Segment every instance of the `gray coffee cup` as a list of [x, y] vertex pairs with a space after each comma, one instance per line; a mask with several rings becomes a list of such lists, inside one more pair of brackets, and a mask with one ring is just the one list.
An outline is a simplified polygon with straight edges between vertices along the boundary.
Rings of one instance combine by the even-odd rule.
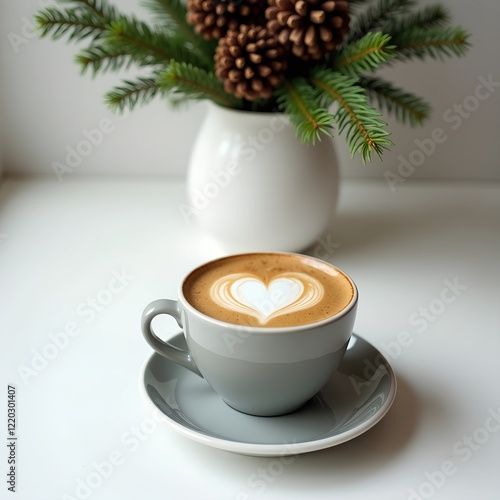
[[[273, 328], [240, 326], [212, 318], [194, 308], [184, 296], [182, 283], [178, 291], [178, 300], [161, 299], [151, 302], [145, 309], [142, 316], [142, 334], [154, 350], [171, 361], [181, 365], [204, 378], [228, 405], [239, 411], [253, 415], [270, 416], [285, 414], [298, 409], [318, 392], [327, 382], [336, 370], [344, 354], [353, 330], [358, 300], [358, 291], [353, 281], [348, 278], [352, 284], [353, 296], [346, 308], [331, 317], [314, 323], [298, 326]], [[151, 325], [154, 318], [162, 314], [172, 316], [183, 330], [189, 350], [184, 351], [159, 338], [154, 332]]]

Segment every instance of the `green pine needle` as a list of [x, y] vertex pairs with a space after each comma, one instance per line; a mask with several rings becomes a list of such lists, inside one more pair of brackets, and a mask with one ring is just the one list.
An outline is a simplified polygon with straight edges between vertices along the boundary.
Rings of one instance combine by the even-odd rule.
[[186, 18], [187, 10], [185, 4], [182, 0], [143, 0], [143, 4], [161, 20], [161, 24], [165, 29], [171, 33], [175, 33], [182, 34], [186, 41], [192, 44], [192, 45], [200, 55], [206, 59], [204, 66], [207, 70], [210, 64], [213, 66], [213, 56], [215, 49], [215, 42], [208, 42], [195, 32], [192, 26], [187, 23]]
[[122, 111], [126, 108], [132, 109], [138, 104], [144, 104], [152, 100], [160, 91], [155, 74], [151, 77], [139, 77], [136, 81], [125, 80], [122, 85], [114, 88], [105, 95], [105, 101], [111, 108]]
[[350, 0], [349, 2], [349, 6], [350, 8], [354, 7], [356, 8], [360, 5], [361, 5], [371, 0]]
[[185, 100], [192, 100], [209, 99], [221, 105], [228, 107], [238, 107], [238, 100], [224, 90], [222, 82], [212, 73], [188, 63], [172, 60], [168, 69], [160, 74], [157, 80], [159, 87], [162, 91], [171, 95], [177, 104]]
[[422, 59], [427, 56], [432, 58], [441, 60], [447, 57], [455, 56], [459, 57], [464, 55], [470, 47], [469, 39], [470, 35], [465, 29], [459, 26], [443, 28], [439, 27], [426, 28], [415, 28], [395, 36], [392, 41], [397, 45], [397, 53], [399, 59], [411, 59], [415, 58]]
[[385, 110], [389, 113], [394, 115], [397, 120], [404, 124], [408, 123], [413, 126], [422, 124], [430, 115], [431, 109], [428, 103], [419, 97], [394, 86], [389, 82], [377, 77], [360, 77], [360, 85], [364, 87], [368, 96], [369, 101], [375, 101], [380, 109]]
[[364, 90], [360, 85], [357, 78], [345, 75], [329, 68], [320, 68], [312, 71], [311, 83], [319, 89], [323, 106], [328, 106], [335, 101], [338, 105], [338, 109], [334, 117], [340, 133], [346, 132], [346, 137], [352, 158], [358, 151], [364, 163], [371, 160], [372, 151], [381, 158], [383, 151], [394, 144], [387, 138], [390, 134], [384, 128], [388, 125], [380, 119], [380, 113], [369, 105]]
[[165, 64], [173, 56], [165, 46], [165, 36], [160, 32], [152, 29], [145, 23], [135, 19], [130, 19], [123, 17], [116, 21], [112, 22], [105, 42], [127, 51], [131, 56], [141, 60], [143, 65]]
[[156, 17], [158, 23], [171, 32], [181, 32], [185, 37], [188, 40], [196, 43], [204, 39], [197, 35], [192, 27], [186, 21], [187, 9], [184, 1], [180, 0], [142, 0], [142, 4], [152, 12]]
[[116, 71], [134, 62], [140, 66], [152, 66], [159, 65], [166, 66], [171, 59], [183, 60], [201, 67], [210, 66], [203, 57], [199, 56], [197, 52], [189, 49], [179, 34], [166, 34], [160, 29], [154, 30], [144, 23], [133, 18], [123, 17], [111, 23], [106, 32], [104, 42], [99, 44], [92, 44], [77, 55], [77, 61], [82, 67], [82, 73], [91, 68], [95, 76], [100, 71], [104, 72], [109, 70]]
[[302, 77], [298, 77], [291, 80], [285, 80], [284, 84], [280, 86], [276, 92], [277, 102], [278, 108], [287, 114], [291, 122], [295, 126], [296, 135], [304, 144], [315, 144], [316, 141], [320, 141], [322, 134], [331, 136], [329, 129], [332, 125], [333, 121], [333, 117], [326, 108], [321, 105], [314, 88]]
[[82, 66], [82, 74], [91, 69], [94, 77], [98, 72], [117, 71], [123, 68], [128, 68], [134, 60], [126, 50], [122, 48], [117, 48], [110, 45], [92, 45], [88, 48], [82, 50], [76, 57], [76, 61]]
[[158, 17], [158, 21], [165, 27], [174, 30], [181, 26], [188, 26], [186, 19], [187, 10], [185, 4], [180, 0], [143, 0], [142, 4]]
[[382, 31], [389, 34], [394, 37], [415, 28], [443, 27], [452, 20], [449, 12], [443, 5], [429, 5], [418, 11], [402, 17], [397, 17], [393, 18], [383, 25]]
[[370, 32], [361, 38], [345, 46], [341, 53], [333, 62], [333, 68], [348, 74], [356, 75], [362, 72], [371, 71], [376, 69], [395, 55], [394, 51], [395, 45], [389, 45], [392, 36], [379, 32], [374, 33]]
[[356, 16], [354, 21], [351, 26], [348, 38], [348, 42], [355, 41], [371, 31], [375, 31], [380, 28], [388, 21], [398, 15], [408, 12], [415, 2], [415, 0], [378, 0], [375, 5], [370, 5]]
[[[141, 0], [158, 21], [152, 26], [131, 16], [124, 16], [106, 0], [59, 0], [64, 8], [47, 7], [36, 15], [37, 28], [42, 37], [90, 42], [76, 57], [84, 72], [118, 71], [134, 63], [140, 66], [152, 66], [152, 75], [125, 81], [106, 94], [106, 101], [111, 107], [121, 110], [147, 102], [164, 92], [176, 106], [194, 99], [208, 99], [227, 107], [241, 109], [267, 109], [275, 105], [287, 114], [301, 141], [312, 145], [324, 135], [330, 136], [335, 124], [341, 134], [345, 132], [351, 155], [360, 154], [363, 162], [371, 160], [372, 152], [379, 156], [392, 145], [379, 112], [370, 105], [372, 101], [382, 110], [392, 113], [401, 123], [420, 124], [429, 116], [430, 108], [424, 100], [379, 78], [363, 75], [393, 61], [430, 57], [437, 59], [464, 55], [469, 47], [469, 33], [461, 26], [449, 27], [449, 11], [440, 5], [430, 5], [413, 12], [417, 0], [351, 0], [351, 30], [344, 43], [325, 58], [330, 67], [323, 67], [320, 62], [304, 66], [298, 77], [288, 76], [270, 99], [249, 102], [225, 92], [223, 83], [214, 74], [214, 56], [216, 41], [207, 42], [187, 23], [185, 0]], [[327, 109], [333, 102], [338, 106], [334, 115]]]
[[108, 4], [107, 0], [57, 0], [61, 3], [74, 4], [78, 7], [100, 17], [108, 22], [117, 19], [118, 15], [115, 7]]
[[213, 63], [208, 63], [206, 59], [200, 56], [198, 52], [191, 50], [185, 43], [185, 41], [180, 34], [170, 34], [166, 33], [161, 29], [152, 29], [145, 23], [134, 18], [122, 18], [112, 23], [106, 40], [107, 44], [111, 45], [118, 50], [127, 51], [141, 66], [150, 65], [165, 65], [172, 59], [183, 61], [202, 68], [209, 68], [213, 67]]
[[69, 9], [65, 11], [60, 11], [54, 8], [48, 7], [35, 15], [35, 20], [36, 28], [42, 37], [46, 37], [50, 35], [52, 39], [57, 40], [67, 35], [70, 41], [78, 41], [89, 37], [95, 40], [103, 37], [108, 26], [107, 21], [92, 13], [79, 9]]

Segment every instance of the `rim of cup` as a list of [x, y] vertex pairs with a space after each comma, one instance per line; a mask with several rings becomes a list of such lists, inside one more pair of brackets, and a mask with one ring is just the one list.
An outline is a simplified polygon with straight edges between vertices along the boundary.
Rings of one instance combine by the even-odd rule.
[[[352, 278], [336, 266], [321, 259], [307, 255], [291, 252], [269, 251], [255, 251], [249, 252], [237, 253], [213, 259], [202, 264], [191, 270], [182, 281], [179, 287], [178, 294], [179, 300], [184, 308], [204, 320], [222, 327], [229, 329], [239, 329], [245, 331], [251, 331], [256, 333], [275, 334], [280, 334], [292, 332], [299, 332], [334, 322], [346, 315], [355, 307], [358, 301], [358, 290], [356, 285]], [[345, 277], [351, 284], [353, 291], [353, 295], [350, 301], [346, 307], [337, 313], [322, 320], [296, 326], [274, 327], [257, 326], [243, 325], [235, 323], [231, 323], [214, 318], [198, 310], [188, 301], [183, 292], [184, 285], [187, 280], [196, 270], [209, 265], [215, 262], [241, 256], [262, 255], [262, 254], [275, 255], [288, 255], [300, 257], [319, 262], [333, 268]]]

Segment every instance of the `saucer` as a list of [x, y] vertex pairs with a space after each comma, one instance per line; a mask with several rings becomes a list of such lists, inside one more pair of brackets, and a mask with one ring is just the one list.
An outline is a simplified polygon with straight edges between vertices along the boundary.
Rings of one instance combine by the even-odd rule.
[[[338, 369], [323, 389], [300, 409], [287, 415], [272, 417], [257, 417], [238, 412], [227, 405], [201, 377], [155, 353], [145, 362], [140, 379], [140, 389], [144, 397], [166, 416], [165, 422], [176, 431], [191, 439], [209, 446], [236, 453], [257, 456], [278, 456], [293, 455], [315, 451], [338, 445], [361, 435], [380, 421], [392, 405], [396, 392], [396, 379], [390, 364], [379, 351], [360, 336], [353, 334], [344, 357]], [[180, 333], [168, 341], [186, 350], [185, 337]]]

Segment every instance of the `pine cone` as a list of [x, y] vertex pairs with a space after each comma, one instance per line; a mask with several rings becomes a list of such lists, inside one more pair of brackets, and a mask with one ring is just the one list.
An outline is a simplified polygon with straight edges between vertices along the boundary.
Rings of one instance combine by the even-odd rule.
[[206, 39], [219, 39], [223, 37], [228, 30], [237, 30], [241, 24], [252, 25], [265, 25], [266, 21], [265, 14], [265, 10], [268, 5], [267, 0], [187, 0], [187, 14], [186, 18], [188, 23], [195, 27], [195, 31]]
[[291, 48], [292, 54], [304, 60], [313, 59], [317, 60], [323, 58], [325, 54], [331, 51], [342, 42], [343, 36], [349, 31], [349, 2], [344, 0], [340, 1], [328, 0], [269, 0], [269, 6], [266, 10], [267, 26], [271, 34], [277, 34], [280, 43]]
[[234, 30], [228, 31], [225, 37], [219, 40], [215, 55], [215, 74], [223, 82], [225, 90], [239, 98], [254, 100], [258, 98], [267, 98], [271, 97], [273, 89], [279, 85], [283, 80], [286, 67], [286, 57], [284, 47], [280, 44], [275, 36], [269, 34], [267, 28], [260, 26], [253, 26], [241, 25], [238, 31]]

